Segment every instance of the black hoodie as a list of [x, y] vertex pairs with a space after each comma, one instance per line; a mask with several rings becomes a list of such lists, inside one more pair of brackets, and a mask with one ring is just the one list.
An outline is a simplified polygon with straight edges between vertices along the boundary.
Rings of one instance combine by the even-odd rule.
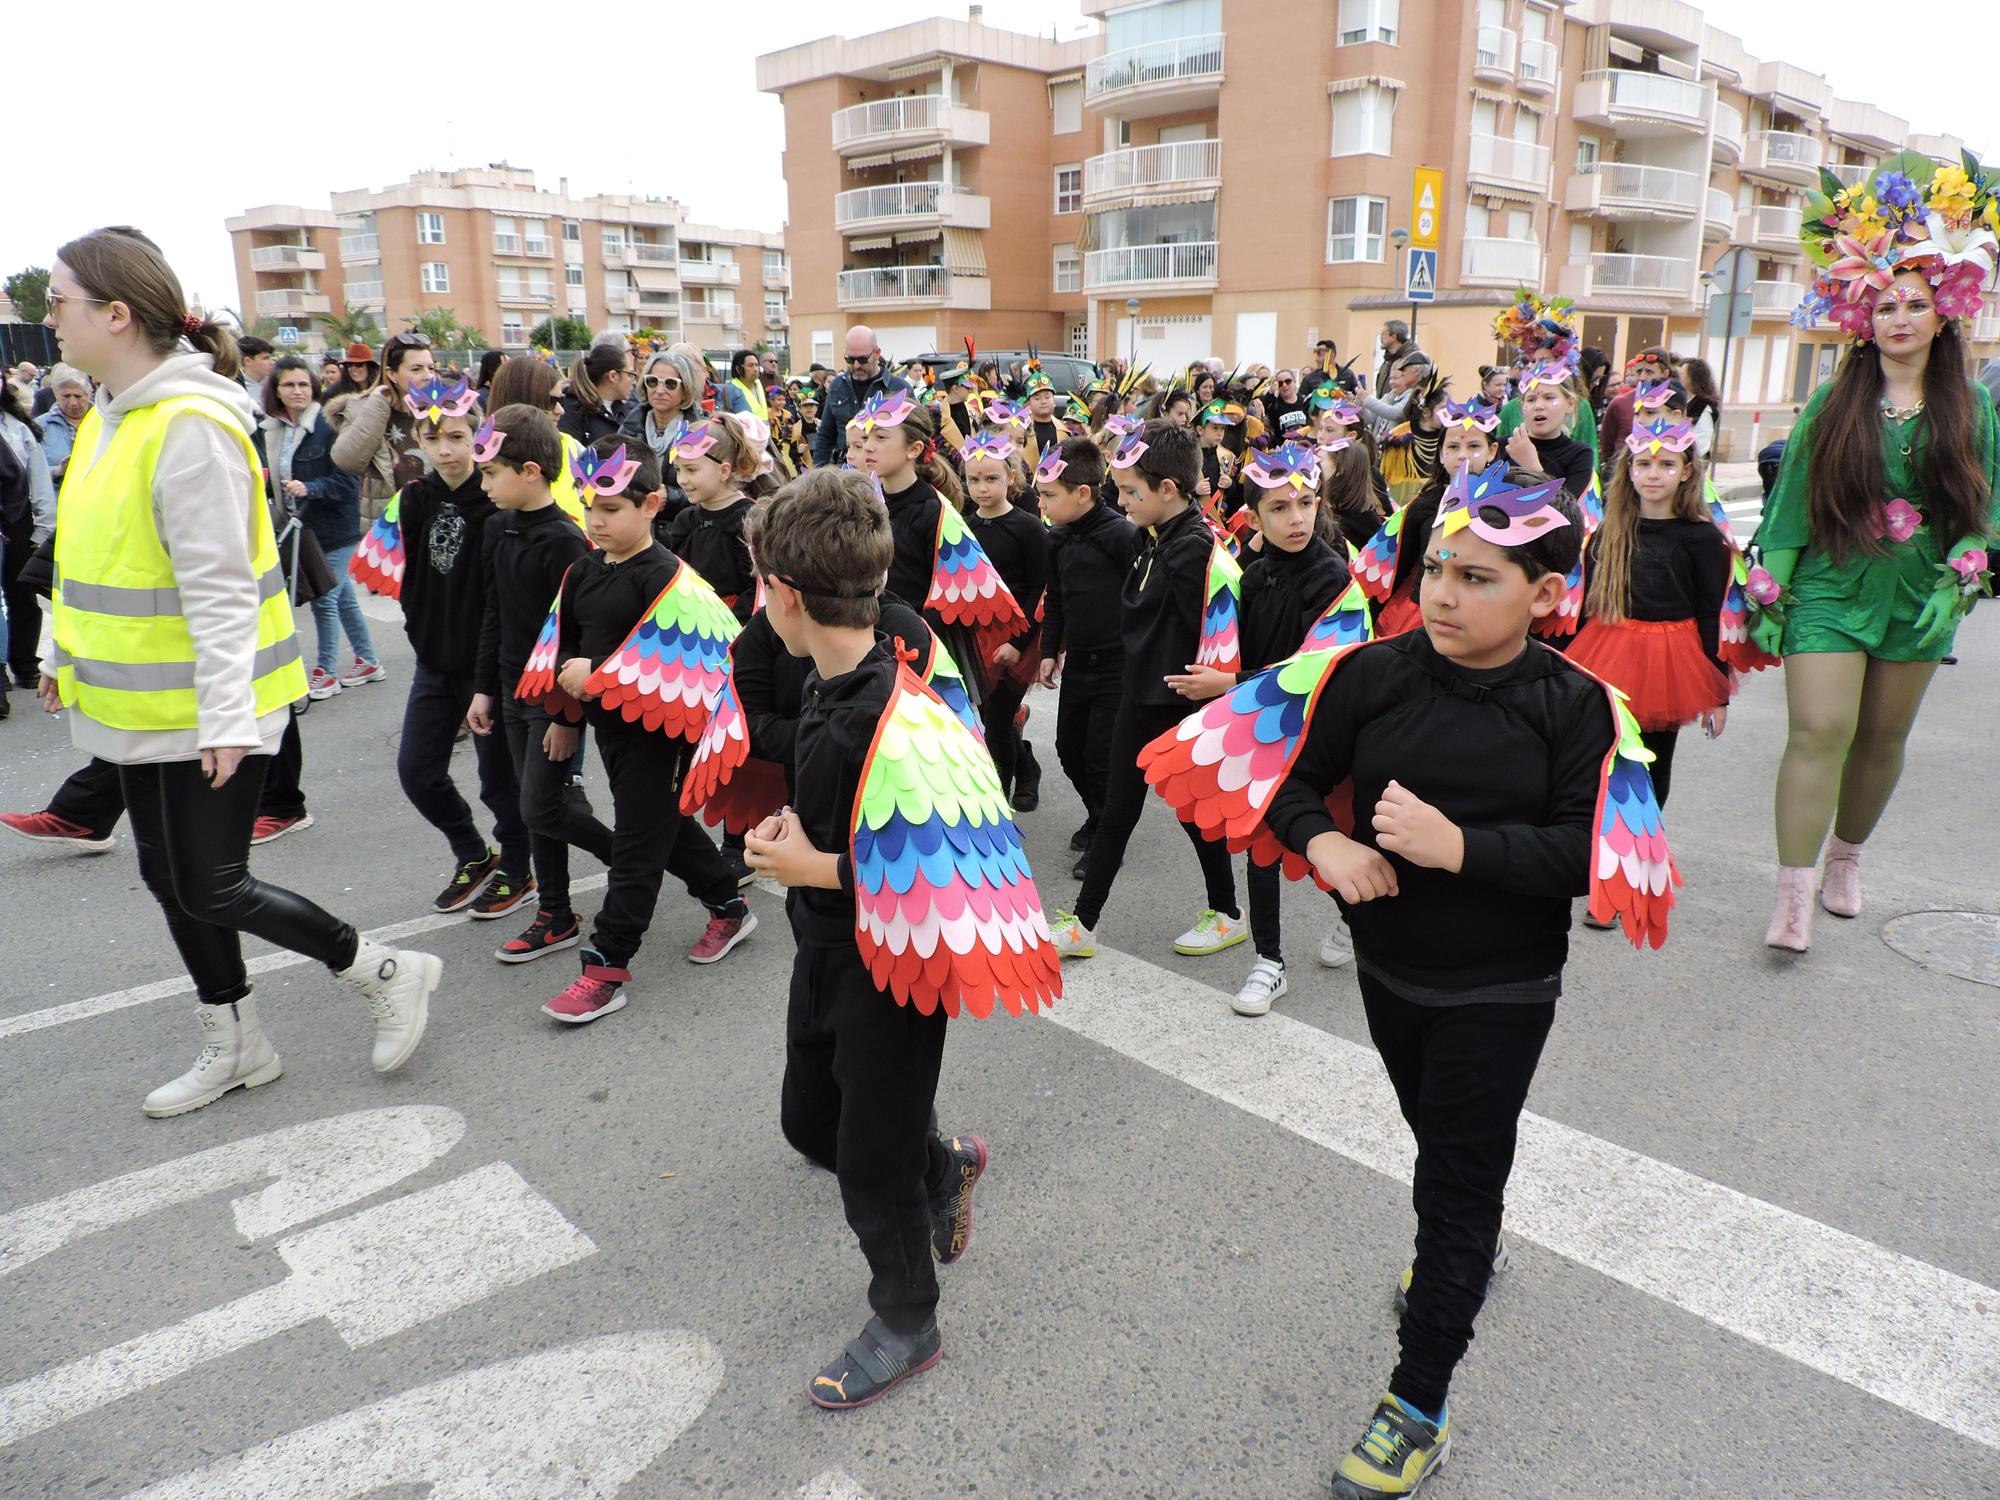
[[[559, 661], [585, 657], [596, 667], [622, 644], [671, 581], [680, 561], [657, 542], [622, 562], [612, 563], [603, 551], [590, 552], [573, 566], [563, 592], [559, 623]], [[651, 733], [597, 702], [586, 705], [586, 718], [601, 731]], [[662, 795], [672, 795], [671, 789], [663, 789]]]
[[1176, 516], [1143, 533], [1140, 548], [1126, 572], [1121, 593], [1121, 635], [1124, 652], [1123, 694], [1128, 701], [1158, 706], [1193, 707], [1163, 681], [1166, 675], [1182, 673], [1196, 658], [1201, 635], [1208, 571], [1215, 540], [1194, 501]]
[[794, 807], [805, 835], [817, 851], [839, 854], [840, 890], [798, 887], [788, 892], [787, 909], [799, 946], [823, 948], [851, 945], [855, 942], [855, 900], [849, 844], [854, 804], [864, 764], [896, 679], [899, 664], [892, 644], [878, 633], [877, 643], [855, 669], [828, 680], [809, 670], [797, 723]]
[[1288, 553], [1269, 544], [1244, 570], [1241, 586], [1239, 627], [1242, 667], [1239, 678], [1253, 674], [1296, 652], [1308, 631], [1347, 587], [1350, 574], [1344, 558], [1316, 535], [1297, 553]]
[[1074, 661], [1104, 652], [1122, 653], [1120, 587], [1141, 541], [1138, 529], [1117, 510], [1100, 501], [1072, 524], [1051, 528], [1041, 651], [1049, 660], [1066, 651]]
[[895, 548], [885, 590], [921, 609], [930, 592], [935, 572], [940, 507], [947, 503], [929, 483], [918, 477], [910, 486], [893, 494], [884, 493]]
[[748, 543], [744, 535], [745, 522], [756, 506], [747, 496], [714, 511], [691, 503], [670, 522], [663, 540], [665, 545], [697, 571], [731, 606], [739, 621], [749, 621], [753, 611], [756, 591]]
[[484, 537], [486, 521], [500, 513], [484, 493], [477, 468], [455, 490], [433, 471], [405, 485], [400, 492], [398, 519], [407, 562], [400, 597], [408, 637], [421, 667], [469, 679], [475, 672], [487, 592]]
[[502, 510], [486, 522], [484, 564], [488, 582], [475, 674], [475, 689], [500, 700], [512, 695], [568, 568], [590, 550], [581, 529], [554, 504], [530, 511]]

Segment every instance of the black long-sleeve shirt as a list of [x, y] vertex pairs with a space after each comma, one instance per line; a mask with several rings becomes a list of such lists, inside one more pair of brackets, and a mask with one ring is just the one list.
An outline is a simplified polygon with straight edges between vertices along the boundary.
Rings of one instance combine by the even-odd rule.
[[476, 469], [455, 489], [433, 471], [405, 485], [400, 493], [398, 517], [407, 562], [400, 595], [406, 633], [420, 665], [436, 671], [469, 678], [475, 673], [487, 591], [483, 530], [487, 520], [500, 512], [485, 495]]
[[[620, 563], [612, 563], [603, 551], [589, 553], [571, 568], [559, 616], [559, 662], [585, 656], [595, 668], [622, 644], [672, 579], [680, 560], [657, 542]], [[633, 728], [616, 712], [595, 701], [586, 705], [587, 720], [601, 730]], [[662, 789], [662, 795], [671, 795], [671, 789]]]
[[[1728, 542], [1711, 520], [1640, 519], [1628, 586], [1627, 618], [1640, 621], [1695, 620], [1705, 653], [1718, 670], [1728, 671], [1719, 654], [1720, 612], [1732, 572], [1732, 555]], [[1588, 619], [1594, 550], [1585, 550], [1584, 615]]]
[[1343, 907], [1361, 966], [1414, 1001], [1450, 1004], [1454, 993], [1465, 999], [1555, 997], [1566, 958], [1571, 899], [1588, 891], [1594, 818], [1602, 765], [1616, 732], [1603, 688], [1532, 639], [1512, 664], [1484, 672], [1461, 668], [1437, 653], [1421, 629], [1358, 649], [1338, 670], [1322, 696], [1291, 772], [1275, 794], [1265, 822], [1285, 846], [1302, 854], [1311, 838], [1336, 828], [1324, 798], [1351, 776], [1356, 842], [1379, 849], [1372, 812], [1392, 778], [1462, 828], [1465, 856], [1459, 874], [1418, 866], [1384, 851], [1397, 876], [1399, 894]]
[[825, 680], [809, 667], [798, 712], [793, 805], [806, 838], [819, 852], [839, 854], [840, 890], [798, 886], [788, 893], [787, 910], [798, 944], [808, 947], [837, 947], [855, 942], [855, 900], [849, 843], [854, 802], [869, 749], [897, 677], [897, 659], [892, 643], [879, 635], [875, 646], [852, 671]]
[[1164, 682], [1165, 675], [1182, 673], [1195, 660], [1200, 641], [1208, 571], [1214, 540], [1197, 506], [1191, 501], [1187, 508], [1158, 527], [1149, 528], [1125, 576], [1121, 594], [1121, 635], [1124, 652], [1123, 694], [1129, 701], [1159, 706], [1188, 704]]
[[1100, 502], [1071, 524], [1050, 529], [1042, 645], [1045, 659], [1066, 651], [1076, 658], [1105, 651], [1122, 651], [1120, 589], [1140, 542], [1138, 529], [1118, 511]]
[[756, 505], [746, 497], [713, 511], [692, 503], [679, 513], [669, 525], [663, 541], [667, 548], [694, 568], [730, 605], [739, 621], [749, 621], [755, 604], [755, 577], [744, 525]]
[[895, 548], [886, 584], [887, 591], [921, 609], [930, 592], [935, 570], [940, 507], [946, 502], [930, 484], [919, 478], [903, 490], [884, 494]]
[[1048, 528], [1039, 517], [1011, 505], [992, 519], [981, 516], [976, 510], [967, 512], [965, 520], [1024, 613], [1028, 624], [1012, 641], [1017, 650], [1025, 652], [1035, 640], [1040, 629], [1035, 616], [1045, 588], [1048, 571]]
[[590, 550], [581, 530], [554, 504], [532, 511], [502, 510], [487, 521], [484, 534], [485, 566], [488, 581], [474, 677], [476, 690], [499, 700], [512, 695], [568, 568]]
[[1244, 570], [1240, 594], [1239, 635], [1242, 663], [1239, 678], [1256, 672], [1296, 652], [1311, 627], [1348, 585], [1350, 575], [1345, 560], [1324, 541], [1315, 536], [1298, 553], [1288, 553], [1270, 545]]
[[1563, 433], [1551, 438], [1531, 438], [1540, 461], [1538, 466], [1543, 473], [1562, 480], [1565, 492], [1574, 500], [1579, 500], [1588, 490], [1595, 472], [1594, 458], [1588, 445]]

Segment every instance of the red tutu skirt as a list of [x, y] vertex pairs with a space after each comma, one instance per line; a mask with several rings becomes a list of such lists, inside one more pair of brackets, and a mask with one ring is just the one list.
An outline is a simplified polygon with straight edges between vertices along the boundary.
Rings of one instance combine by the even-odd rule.
[[1705, 656], [1697, 624], [1691, 619], [1668, 621], [1625, 620], [1612, 623], [1591, 619], [1582, 627], [1568, 651], [1569, 658], [1623, 691], [1642, 730], [1673, 730], [1698, 718], [1703, 712], [1726, 706], [1732, 693], [1727, 676]]
[[1376, 638], [1386, 639], [1421, 628], [1423, 623], [1415, 578], [1405, 590], [1399, 590], [1381, 607], [1376, 624]]

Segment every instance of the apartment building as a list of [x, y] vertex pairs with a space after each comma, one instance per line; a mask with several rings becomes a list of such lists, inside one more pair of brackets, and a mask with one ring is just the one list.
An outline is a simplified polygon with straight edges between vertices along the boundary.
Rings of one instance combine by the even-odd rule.
[[268, 316], [297, 330], [300, 347], [322, 348], [326, 340], [314, 316], [356, 306], [369, 312], [378, 331], [400, 328], [408, 316], [446, 307], [501, 347], [525, 349], [534, 326], [551, 315], [581, 317], [594, 331], [651, 328], [670, 340], [686, 339], [718, 355], [733, 348], [784, 345], [790, 272], [783, 234], [691, 223], [674, 199], [620, 195], [572, 196], [565, 178], [553, 192], [537, 187], [532, 171], [501, 165], [456, 171], [423, 171], [392, 187], [333, 193], [328, 209], [265, 205], [229, 219], [245, 320]]
[[[784, 100], [791, 239], [801, 278], [794, 337], [825, 355], [845, 322], [871, 321], [893, 354], [954, 345], [961, 334], [1012, 345], [1035, 329], [1044, 344], [1168, 365], [1199, 355], [1284, 364], [1327, 336], [1372, 367], [1376, 334], [1386, 317], [1414, 318], [1420, 342], [1461, 375], [1494, 358], [1493, 315], [1524, 285], [1575, 297], [1585, 340], [1620, 361], [1655, 343], [1723, 365], [1725, 340], [1708, 332], [1707, 308], [1724, 258], [1751, 320], [1728, 344], [1727, 399], [1788, 410], [1829, 375], [1842, 340], [1835, 330], [1796, 331], [1786, 321], [1807, 280], [1796, 236], [1803, 198], [1824, 165], [1851, 182], [1906, 146], [1955, 163], [1961, 145], [1862, 102], [1834, 98], [1825, 80], [1783, 60], [1761, 60], [1683, 0], [1084, 0], [1103, 35], [1060, 45], [967, 21], [939, 19], [851, 40], [834, 37], [759, 59], [759, 85]], [[1412, 311], [1397, 243], [1418, 226], [1414, 169], [1441, 171], [1435, 300]], [[2000, 299], [1973, 327], [1976, 355], [2000, 355]]]

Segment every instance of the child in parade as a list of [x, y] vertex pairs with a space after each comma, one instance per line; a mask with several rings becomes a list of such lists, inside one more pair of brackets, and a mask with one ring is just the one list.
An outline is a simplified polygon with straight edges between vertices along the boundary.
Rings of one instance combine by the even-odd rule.
[[[1516, 380], [1524, 378], [1535, 365], [1544, 363], [1567, 364], [1576, 374], [1576, 400], [1567, 429], [1568, 435], [1589, 448], [1593, 467], [1598, 463], [1599, 417], [1583, 386], [1586, 353], [1601, 361], [1599, 352], [1582, 350], [1575, 330], [1573, 303], [1567, 298], [1546, 300], [1532, 293], [1524, 293], [1520, 299], [1494, 319], [1495, 340], [1520, 351]], [[1525, 421], [1525, 403], [1520, 393], [1500, 407], [1496, 439], [1504, 447]]]
[[664, 545], [698, 572], [741, 620], [748, 621], [755, 604], [755, 583], [746, 536], [746, 524], [755, 504], [747, 489], [756, 481], [762, 455], [739, 417], [720, 413], [690, 426], [673, 448], [673, 462], [681, 489], [691, 503], [667, 526]]
[[1462, 469], [1482, 474], [1501, 458], [1497, 438], [1498, 412], [1477, 399], [1464, 404], [1448, 403], [1439, 415], [1442, 431], [1437, 469], [1428, 484], [1410, 504], [1389, 517], [1377, 534], [1358, 553], [1353, 571], [1363, 590], [1377, 606], [1375, 633], [1379, 639], [1402, 634], [1422, 625], [1418, 594], [1422, 578], [1421, 559], [1446, 488]]
[[1580, 391], [1572, 365], [1544, 361], [1530, 367], [1522, 377], [1520, 401], [1524, 423], [1503, 440], [1503, 454], [1515, 465], [1563, 480], [1565, 492], [1574, 500], [1583, 501], [1593, 490], [1596, 472], [1595, 451], [1569, 433], [1580, 402]]
[[[1035, 622], [1046, 584], [1048, 544], [1046, 525], [1014, 503], [1013, 447], [1006, 438], [984, 433], [960, 452], [967, 495], [974, 509], [966, 515], [967, 524], [1020, 607], [1026, 623], [1010, 637], [988, 632], [979, 637], [984, 696], [980, 712], [987, 744], [1004, 789], [1013, 790], [1022, 741], [1014, 718], [1039, 667], [1040, 626]], [[1049, 449], [1038, 471], [1062, 472], [1060, 446]]]

